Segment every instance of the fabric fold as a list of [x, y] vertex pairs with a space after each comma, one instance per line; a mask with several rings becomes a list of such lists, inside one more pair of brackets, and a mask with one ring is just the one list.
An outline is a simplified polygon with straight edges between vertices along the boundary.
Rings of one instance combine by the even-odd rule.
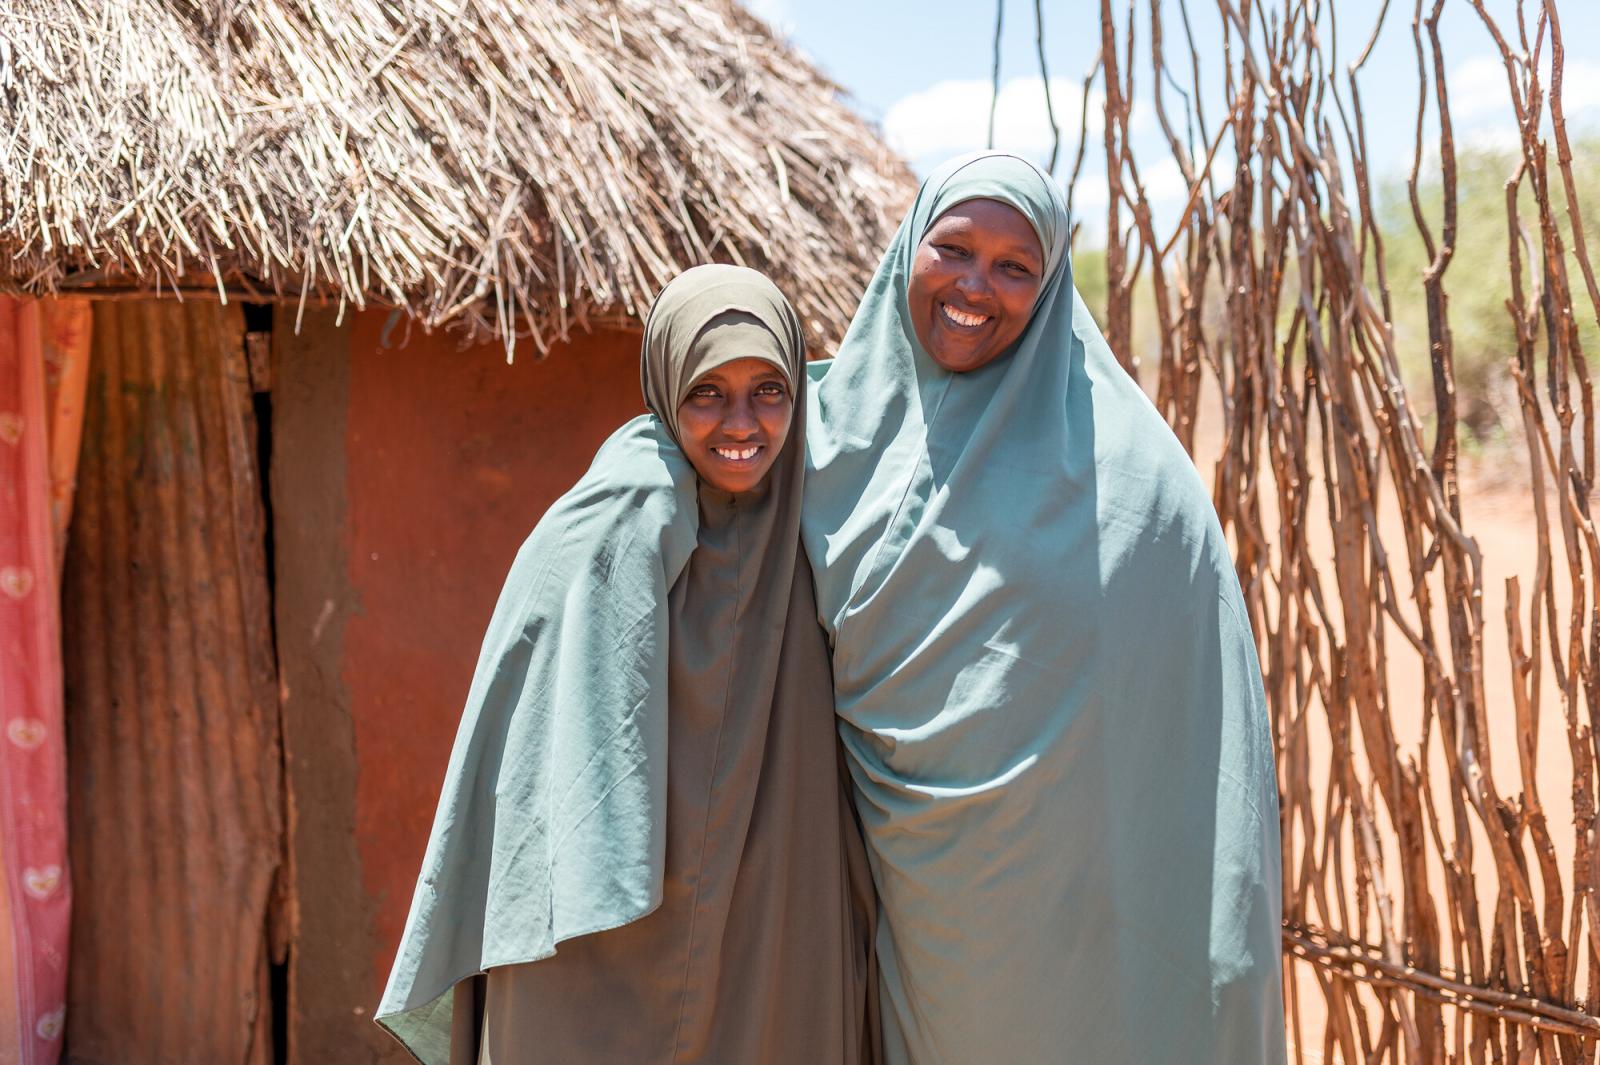
[[549, 958], [564, 940], [623, 925], [650, 912], [661, 902], [666, 811], [667, 596], [694, 550], [698, 525], [693, 472], [657, 418], [641, 415], [604, 444], [587, 475], [546, 513], [517, 554], [492, 617], [449, 763], [443, 793], [401, 947], [376, 1018], [427, 1065], [448, 1061], [452, 988], [457, 982], [489, 968]]
[[[31, 1065], [49, 1065], [59, 1059], [64, 1028], [71, 898], [67, 856], [66, 779], [58, 570], [71, 484], [52, 485], [52, 457], [58, 469], [76, 459], [76, 425], [50, 424], [52, 402], [75, 406], [82, 400], [82, 368], [87, 358], [87, 327], [72, 332], [68, 325], [85, 322], [86, 308], [56, 301], [0, 298], [0, 483], [6, 496], [0, 519], [0, 717], [5, 732], [0, 757], [0, 861], [3, 926], [0, 930], [0, 985], [6, 996], [0, 1004], [0, 1059]], [[63, 365], [70, 373], [65, 386], [53, 379]]]

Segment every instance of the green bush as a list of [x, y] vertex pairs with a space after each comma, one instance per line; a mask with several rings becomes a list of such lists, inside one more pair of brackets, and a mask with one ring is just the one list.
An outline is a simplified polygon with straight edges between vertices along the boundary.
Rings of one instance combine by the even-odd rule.
[[[1443, 278], [1453, 345], [1457, 401], [1463, 447], [1494, 447], [1518, 426], [1515, 389], [1506, 365], [1515, 355], [1515, 330], [1506, 305], [1511, 296], [1505, 183], [1514, 175], [1521, 156], [1516, 151], [1471, 147], [1457, 151], [1457, 235], [1453, 259]], [[1404, 177], [1381, 184], [1377, 212], [1384, 238], [1398, 352], [1407, 384], [1421, 409], [1431, 409], [1433, 392], [1423, 276], [1430, 261], [1416, 224]], [[1559, 226], [1568, 256], [1568, 270], [1582, 347], [1588, 354], [1600, 353], [1600, 336], [1571, 244], [1570, 224], [1552, 147], [1549, 167]], [[1592, 164], [1600, 159], [1600, 138], [1590, 137], [1574, 144], [1573, 170], [1592, 258], [1600, 235], [1600, 175]], [[1539, 280], [1538, 219], [1533, 196], [1525, 180], [1519, 192], [1518, 213], [1529, 244], [1522, 248], [1524, 297]], [[1436, 169], [1419, 182], [1418, 199], [1436, 242], [1441, 236], [1443, 181]], [[1541, 337], [1539, 352], [1542, 383], [1544, 350]]]

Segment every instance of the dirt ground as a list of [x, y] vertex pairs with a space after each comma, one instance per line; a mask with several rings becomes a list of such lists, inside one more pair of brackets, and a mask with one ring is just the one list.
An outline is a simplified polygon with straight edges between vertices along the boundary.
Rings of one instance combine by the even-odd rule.
[[[1522, 612], [1526, 622], [1526, 590], [1532, 582], [1536, 525], [1529, 491], [1519, 489], [1500, 471], [1479, 469], [1462, 481], [1465, 526], [1477, 541], [1484, 559], [1485, 681], [1494, 776], [1503, 795], [1515, 796], [1523, 788], [1517, 758], [1517, 728], [1511, 689], [1511, 668], [1505, 631], [1506, 577], [1519, 575], [1524, 590]], [[1557, 688], [1548, 680], [1541, 690], [1537, 734], [1537, 785], [1566, 883], [1570, 889], [1570, 863], [1575, 841], [1571, 798], [1572, 766]], [[1423, 673], [1419, 657], [1409, 653], [1395, 653], [1390, 660], [1388, 673], [1396, 736], [1402, 752], [1417, 752], [1420, 738]], [[1305, 1062], [1323, 1062], [1324, 1001], [1307, 963], [1297, 963], [1298, 1000]], [[1497, 878], [1487, 840], [1480, 833], [1474, 840], [1474, 865], [1481, 911], [1493, 913]], [[1435, 806], [1444, 811], [1448, 797], [1441, 747], [1436, 735], [1430, 749]], [[1398, 845], [1391, 826], [1382, 821], [1380, 842], [1391, 877], [1398, 881]], [[1448, 929], [1443, 868], [1434, 862], [1429, 880], [1444, 931]], [[1330, 743], [1326, 731], [1314, 731], [1311, 765], [1326, 766]], [[1384, 537], [1386, 544], [1399, 542], [1398, 515], [1392, 508], [1380, 516], [1380, 526], [1390, 526]], [[1326, 525], [1314, 525], [1313, 549], [1331, 556]], [[1447, 947], [1445, 966], [1453, 971], [1467, 968], [1463, 959], [1451, 958]], [[1534, 883], [1535, 896], [1543, 900], [1541, 885]]]

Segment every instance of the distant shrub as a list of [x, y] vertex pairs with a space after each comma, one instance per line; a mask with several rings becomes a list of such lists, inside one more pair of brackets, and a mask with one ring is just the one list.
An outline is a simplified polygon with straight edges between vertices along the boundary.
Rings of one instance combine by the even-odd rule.
[[[1521, 160], [1517, 151], [1470, 146], [1457, 151], [1458, 230], [1453, 260], [1444, 277], [1453, 342], [1457, 400], [1463, 446], [1491, 447], [1518, 429], [1517, 400], [1506, 362], [1515, 354], [1515, 331], [1505, 303], [1511, 296], [1505, 185]], [[1410, 391], [1424, 410], [1431, 407], [1433, 391], [1423, 279], [1429, 260], [1416, 226], [1404, 177], [1382, 183], [1377, 210], [1386, 248], [1397, 348]], [[1600, 169], [1600, 137], [1592, 135], [1574, 144], [1574, 174], [1592, 258], [1600, 241]], [[1566, 215], [1564, 193], [1553, 188], [1568, 265], [1583, 349], [1591, 358], [1600, 354], [1600, 337], [1571, 246], [1570, 224]], [[1525, 183], [1519, 198], [1519, 217], [1534, 255], [1530, 268], [1528, 247], [1522, 248], [1524, 287], [1538, 282], [1538, 218]], [[1436, 166], [1419, 184], [1418, 199], [1436, 241], [1440, 239], [1443, 183]], [[1551, 179], [1559, 184], [1553, 149], [1550, 158]]]

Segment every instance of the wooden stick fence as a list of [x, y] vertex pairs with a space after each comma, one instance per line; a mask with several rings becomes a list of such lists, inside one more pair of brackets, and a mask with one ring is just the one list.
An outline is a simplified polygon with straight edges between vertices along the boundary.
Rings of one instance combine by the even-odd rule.
[[[1105, 329], [1114, 349], [1134, 367], [1136, 300], [1153, 306], [1155, 401], [1211, 478], [1257, 634], [1278, 744], [1284, 853], [1285, 989], [1294, 1061], [1592, 1063], [1600, 1056], [1600, 849], [1595, 838], [1600, 704], [1600, 542], [1588, 507], [1595, 471], [1593, 396], [1578, 320], [1600, 320], [1600, 296], [1586, 240], [1561, 94], [1565, 52], [1556, 0], [1487, 4], [1480, 0], [1385, 1], [1360, 53], [1340, 57], [1336, 42], [1351, 39], [1332, 0], [1101, 0], [1102, 48], [1091, 77], [1105, 92], [1102, 147], [1108, 178]], [[1449, 288], [1479, 284], [1487, 272], [1502, 272], [1511, 285], [1503, 376], [1516, 399], [1528, 500], [1537, 534], [1513, 557], [1485, 558], [1461, 484], [1460, 424]], [[1422, 278], [1431, 396], [1408, 391], [1396, 326], [1397, 292], [1377, 208], [1362, 82], [1379, 34], [1409, 33], [1419, 91], [1407, 198], [1427, 262]], [[1504, 261], [1458, 263], [1458, 153], [1439, 22], [1446, 8], [1471, 14], [1500, 58], [1520, 144], [1505, 176]], [[1160, 231], [1144, 180], [1156, 163], [1132, 152], [1133, 107], [1148, 106], [1191, 193], [1172, 232]], [[1502, 576], [1504, 618], [1487, 609], [1486, 568]], [[1216, 38], [1197, 37], [1199, 6], [1215, 6]], [[1508, 676], [1507, 695], [1488, 697], [1488, 673]], [[1221, 424], [1215, 446], [1199, 447], [1206, 418]], [[1562, 714], [1544, 730], [1542, 709]]]

